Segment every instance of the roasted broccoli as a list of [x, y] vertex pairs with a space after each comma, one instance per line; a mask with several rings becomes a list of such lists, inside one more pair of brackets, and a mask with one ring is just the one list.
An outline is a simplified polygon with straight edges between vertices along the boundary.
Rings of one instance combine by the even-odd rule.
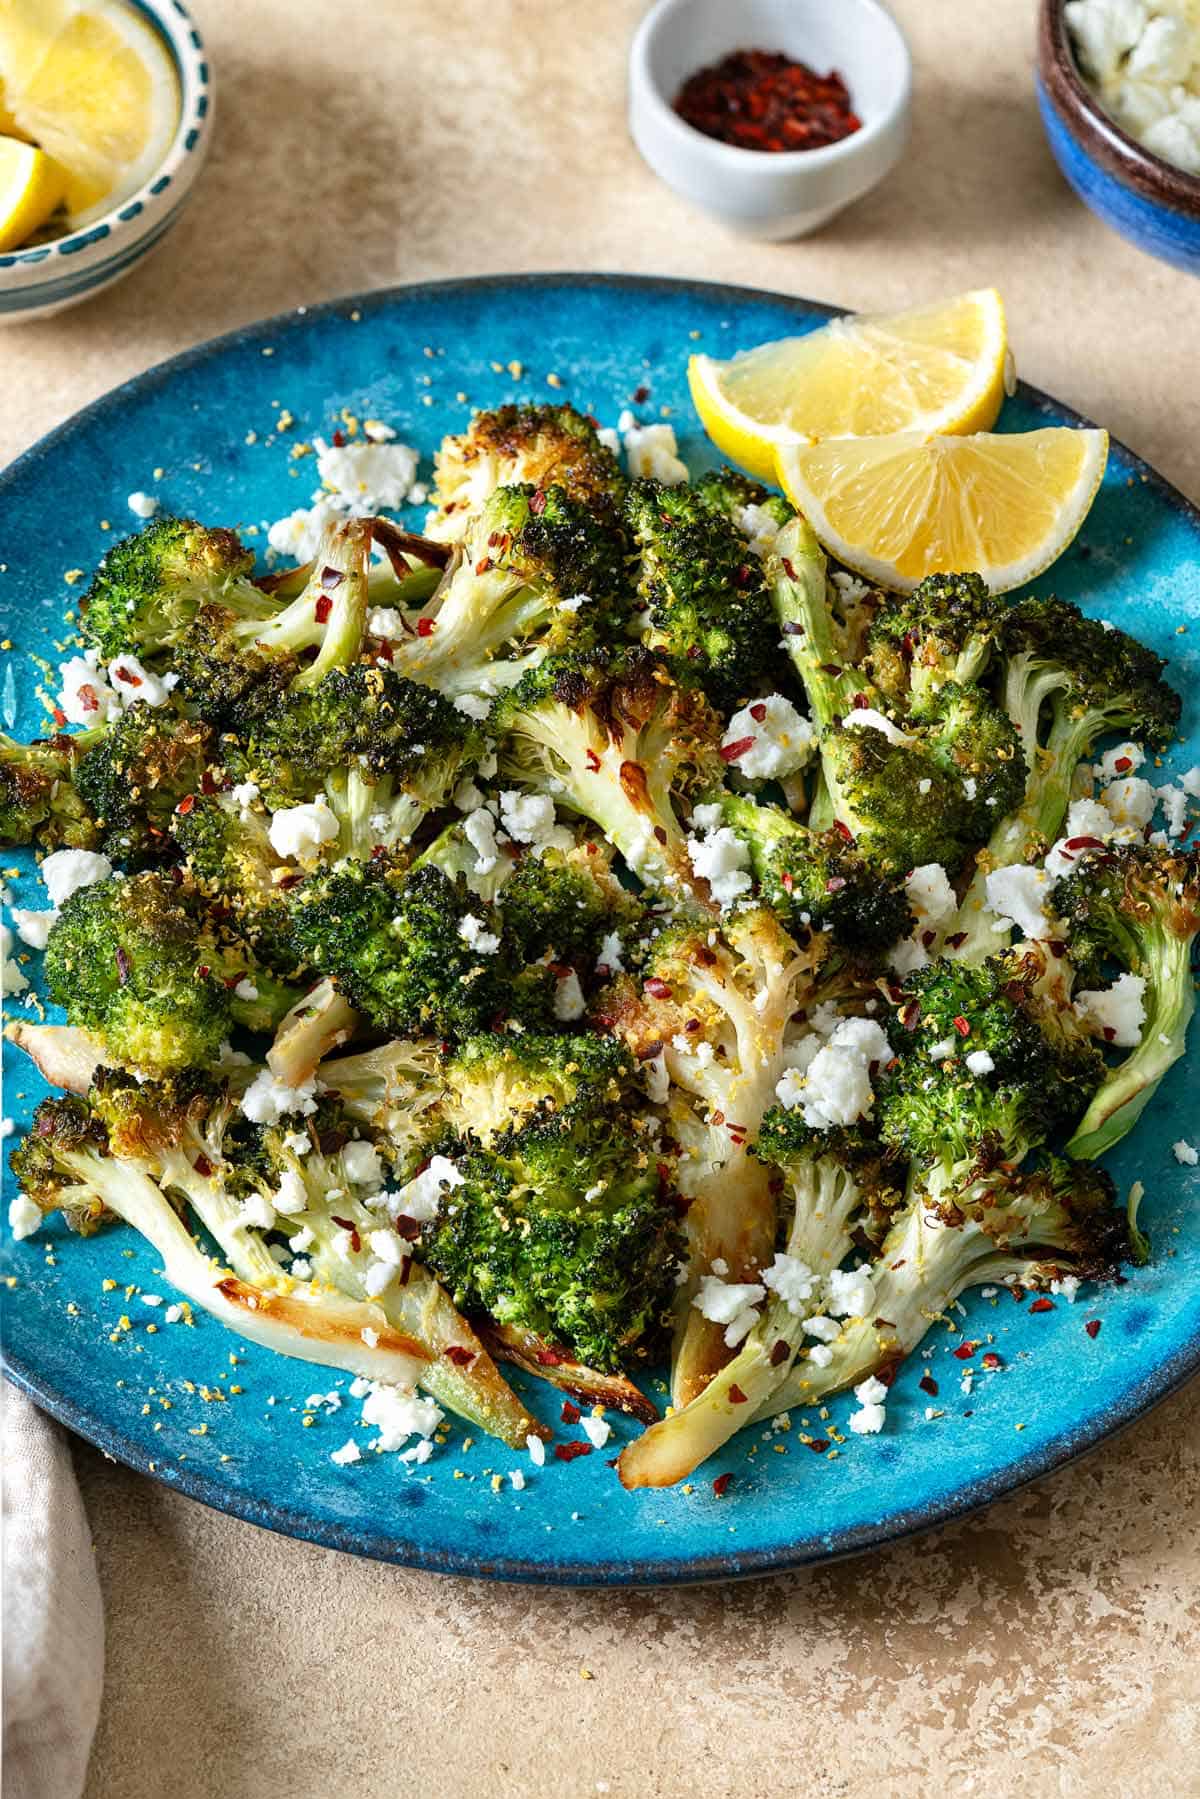
[[535, 488], [558, 487], [575, 502], [595, 512], [611, 512], [619, 502], [624, 485], [615, 454], [600, 442], [594, 424], [570, 406], [506, 405], [494, 410], [476, 413], [467, 432], [446, 437], [435, 457], [434, 508], [426, 527], [430, 536], [443, 541], [460, 541], [497, 488], [530, 484]]
[[74, 772], [75, 789], [102, 831], [101, 848], [113, 861], [136, 868], [173, 859], [175, 846], [169, 829], [176, 806], [188, 796], [200, 796], [214, 751], [214, 734], [207, 725], [164, 709], [136, 703], [114, 720], [97, 743], [82, 755]]
[[215, 914], [229, 914], [237, 933], [253, 946], [258, 957], [278, 973], [288, 974], [298, 961], [285, 894], [299, 878], [294, 865], [283, 860], [274, 850], [269, 837], [270, 816], [255, 795], [242, 802], [233, 789], [211, 794], [200, 793], [174, 810], [168, 826], [182, 856], [189, 880]]
[[68, 1021], [100, 1037], [108, 1060], [150, 1074], [213, 1063], [235, 1024], [270, 1031], [299, 994], [266, 972], [246, 946], [220, 942], [206, 915], [182, 890], [155, 872], [125, 877], [118, 874], [83, 888], [66, 900], [46, 942], [45, 975], [50, 995], [66, 1009]]
[[744, 538], [751, 539], [764, 532], [768, 536], [795, 516], [793, 507], [782, 494], [770, 490], [757, 481], [726, 465], [718, 470], [707, 472], [694, 483], [692, 490], [704, 504], [737, 525]]
[[102, 727], [74, 735], [62, 735], [24, 745], [0, 733], [0, 847], [17, 846], [35, 842], [47, 849], [62, 847], [93, 849], [101, 837], [99, 827], [73, 784], [79, 756], [104, 736]]
[[279, 609], [279, 604], [249, 579], [255, 556], [243, 546], [235, 531], [201, 525], [193, 520], [161, 515], [142, 530], [117, 542], [106, 552], [81, 606], [83, 637], [108, 662], [125, 652], [151, 662], [189, 642], [202, 609], [214, 607], [229, 617], [265, 625]]
[[1053, 903], [1068, 927], [1071, 957], [1085, 981], [1099, 984], [1106, 959], [1144, 981], [1145, 1018], [1139, 1045], [1107, 1071], [1066, 1148], [1072, 1156], [1094, 1158], [1106, 1153], [1131, 1129], [1168, 1070], [1182, 1056], [1195, 1004], [1192, 952], [1200, 926], [1200, 852], [1133, 843], [1114, 845], [1082, 855], [1071, 873], [1056, 889]]
[[868, 668], [873, 683], [891, 703], [903, 709], [929, 701], [946, 681], [962, 686], [977, 682], [985, 673], [1006, 617], [1007, 605], [991, 595], [978, 573], [928, 575], [910, 595], [892, 596], [874, 615], [868, 633]]
[[591, 974], [607, 937], [633, 934], [643, 919], [643, 905], [613, 876], [608, 845], [587, 839], [569, 850], [550, 848], [539, 857], [525, 857], [505, 883], [499, 902], [500, 911], [520, 958], [528, 965], [546, 960]]
[[679, 682], [700, 687], [718, 708], [727, 711], [759, 685], [772, 663], [778, 630], [761, 564], [738, 529], [720, 508], [706, 503], [702, 495], [685, 485], [670, 487], [649, 479], [632, 483], [626, 501], [626, 518], [639, 559], [636, 570], [637, 590], [644, 609], [643, 642], [661, 656]]

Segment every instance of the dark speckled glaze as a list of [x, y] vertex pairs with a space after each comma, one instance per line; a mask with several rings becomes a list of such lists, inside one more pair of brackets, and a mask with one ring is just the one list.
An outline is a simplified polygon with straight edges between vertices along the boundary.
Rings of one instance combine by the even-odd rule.
[[1064, 0], [1041, 0], [1037, 45], [1037, 98], [1049, 144], [1064, 176], [1092, 211], [1139, 248], [1192, 274], [1200, 274], [1200, 178], [1175, 167], [1143, 147], [1110, 118], [1080, 73], [1064, 18]]
[[[724, 1580], [792, 1568], [875, 1546], [965, 1514], [1051, 1470], [1125, 1426], [1200, 1370], [1200, 1173], [1173, 1160], [1171, 1141], [1196, 1134], [1197, 1054], [1172, 1069], [1136, 1132], [1111, 1159], [1119, 1191], [1144, 1179], [1143, 1224], [1157, 1253], [1124, 1284], [1036, 1314], [1007, 1296], [969, 1295], [953, 1336], [943, 1329], [898, 1374], [882, 1435], [847, 1441], [834, 1459], [804, 1446], [827, 1422], [798, 1409], [791, 1431], [769, 1443], [746, 1431], [681, 1490], [627, 1494], [607, 1463], [635, 1427], [620, 1418], [604, 1451], [534, 1470], [526, 1457], [457, 1431], [424, 1469], [369, 1454], [355, 1467], [334, 1466], [329, 1455], [355, 1432], [359, 1406], [306, 1409], [305, 1395], [347, 1385], [345, 1378], [234, 1340], [209, 1316], [188, 1327], [141, 1303], [137, 1289], [170, 1298], [156, 1254], [125, 1229], [71, 1238], [59, 1218], [22, 1243], [0, 1226], [0, 1325], [8, 1376], [101, 1450], [200, 1500], [266, 1527], [354, 1553], [441, 1572], [568, 1586]], [[149, 371], [79, 414], [0, 476], [0, 616], [17, 652], [0, 663], [0, 728], [28, 738], [44, 723], [31, 654], [60, 660], [65, 569], [95, 564], [100, 518], [133, 522], [124, 500], [161, 463], [155, 490], [166, 510], [258, 528], [308, 499], [316, 473], [270, 433], [273, 400], [294, 412], [298, 436], [331, 429], [343, 407], [389, 421], [426, 459], [445, 431], [462, 426], [461, 389], [476, 406], [547, 397], [546, 371], [556, 371], [567, 397], [609, 423], [647, 386], [646, 418], [669, 406], [687, 465], [697, 473], [716, 460], [689, 403], [685, 369], [691, 349], [718, 354], [823, 325], [831, 309], [802, 299], [693, 282], [599, 275], [537, 275], [420, 285], [349, 299], [256, 324]], [[1056, 592], [1132, 630], [1170, 659], [1170, 676], [1186, 696], [1182, 737], [1155, 778], [1173, 779], [1200, 759], [1200, 512], [1115, 441], [1102, 487], [1080, 536], [1052, 570]], [[1003, 407], [1001, 431], [1087, 421], [1024, 383]], [[29, 1064], [5, 1043], [4, 1112], [24, 1131], [45, 1088]], [[46, 904], [30, 851], [5, 851], [16, 905]], [[1004, 1365], [962, 1392], [962, 1336], [992, 1343]], [[550, 1387], [516, 1378], [560, 1443], [578, 1435]], [[833, 1400], [828, 1422], [844, 1434], [851, 1400]], [[226, 1382], [231, 1399], [211, 1405], [197, 1388]], [[525, 1491], [491, 1480], [523, 1464]], [[933, 1419], [922, 1375], [939, 1383]], [[722, 1497], [711, 1486], [720, 1473], [734, 1482]]]

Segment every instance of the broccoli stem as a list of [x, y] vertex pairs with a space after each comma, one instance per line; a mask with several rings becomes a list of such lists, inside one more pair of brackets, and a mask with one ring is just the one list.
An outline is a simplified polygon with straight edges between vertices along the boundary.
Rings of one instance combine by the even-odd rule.
[[1196, 1006], [1190, 956], [1191, 939], [1166, 930], [1155, 934], [1153, 959], [1146, 958], [1142, 969], [1147, 979], [1147, 1015], [1139, 1045], [1106, 1075], [1065, 1149], [1075, 1159], [1095, 1160], [1106, 1153], [1130, 1131], [1171, 1066], [1185, 1053], [1187, 1031]]
[[297, 654], [315, 647], [319, 654], [296, 675], [293, 685], [298, 691], [313, 687], [331, 670], [349, 665], [359, 654], [365, 629], [369, 591], [366, 569], [370, 543], [370, 521], [350, 518], [330, 529], [323, 539], [310, 576], [301, 594], [271, 619], [253, 618], [233, 624], [232, 637], [271, 652]]
[[805, 688], [813, 716], [822, 731], [848, 710], [854, 693], [863, 685], [861, 675], [842, 667], [842, 651], [827, 602], [826, 558], [808, 523], [798, 515], [779, 532], [766, 567], [775, 611], [783, 630], [787, 652]]
[[693, 1403], [728, 1362], [733, 1351], [724, 1342], [724, 1327], [704, 1317], [692, 1303], [701, 1279], [719, 1258], [727, 1264], [731, 1282], [753, 1281], [763, 1265], [771, 1260], [775, 1233], [775, 1207], [768, 1170], [739, 1146], [721, 1164], [713, 1166], [698, 1182], [687, 1215], [688, 1277], [676, 1291], [674, 1337], [671, 1371], [672, 1404], [680, 1409]]

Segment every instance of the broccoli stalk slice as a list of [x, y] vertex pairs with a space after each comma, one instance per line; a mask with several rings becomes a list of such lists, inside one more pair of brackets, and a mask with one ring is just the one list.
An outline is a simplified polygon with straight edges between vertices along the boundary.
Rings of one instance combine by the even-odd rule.
[[293, 1006], [279, 1023], [273, 1043], [266, 1056], [268, 1066], [277, 1079], [290, 1087], [298, 1087], [311, 1077], [325, 1056], [334, 1048], [353, 1036], [360, 1022], [357, 1014], [343, 998], [331, 980], [322, 981]]
[[[785, 1301], [773, 1298], [737, 1352], [693, 1399], [656, 1423], [623, 1451], [617, 1468], [626, 1489], [669, 1486], [683, 1479], [731, 1438], [754, 1413], [770, 1414], [781, 1409], [772, 1399], [787, 1380], [804, 1338], [803, 1308], [793, 1311]], [[819, 1273], [838, 1266], [851, 1247], [851, 1224], [862, 1204], [862, 1193], [852, 1173], [836, 1156], [815, 1154], [788, 1165], [795, 1207], [785, 1252]]]
[[325, 675], [354, 661], [361, 650], [367, 615], [368, 589], [366, 567], [370, 549], [371, 521], [353, 517], [330, 526], [323, 537], [310, 578], [297, 598], [272, 617], [235, 618], [229, 628], [232, 641], [272, 653], [297, 655], [315, 647], [318, 653], [292, 680], [292, 688], [303, 691], [316, 685]]
[[[194, 1305], [208, 1312], [239, 1335], [284, 1355], [337, 1368], [376, 1381], [413, 1387], [427, 1364], [428, 1352], [414, 1340], [390, 1327], [377, 1306], [359, 1304], [338, 1294], [323, 1293], [316, 1304], [278, 1290], [279, 1272], [272, 1261], [273, 1289], [263, 1288], [214, 1264], [189, 1233], [159, 1185], [134, 1164], [92, 1151], [65, 1149], [55, 1154], [58, 1165], [80, 1191], [145, 1236], [161, 1259], [166, 1279]], [[378, 1336], [374, 1347], [369, 1347], [360, 1335], [367, 1326]], [[215, 1222], [224, 1224], [224, 1214], [210, 1207]], [[53, 1210], [58, 1200], [49, 1194], [44, 1210]]]
[[452, 696], [512, 684], [544, 654], [544, 649], [500, 661], [495, 659], [506, 647], [520, 644], [555, 617], [560, 597], [548, 586], [531, 585], [529, 573], [517, 568], [493, 566], [480, 575], [475, 565], [459, 560], [448, 572], [422, 618], [428, 632], [408, 639], [394, 649], [394, 665], [411, 677], [435, 685]]
[[654, 1406], [631, 1380], [619, 1373], [598, 1370], [578, 1361], [562, 1345], [551, 1343], [524, 1326], [481, 1319], [477, 1321], [478, 1333], [497, 1361], [507, 1362], [588, 1404], [598, 1404], [652, 1424], [657, 1416]]
[[1187, 1032], [1195, 1007], [1190, 942], [1165, 932], [1157, 959], [1143, 964], [1147, 979], [1147, 1015], [1140, 1043], [1121, 1063], [1109, 1070], [1066, 1147], [1068, 1155], [1090, 1161], [1105, 1154], [1130, 1132], [1171, 1066], [1185, 1053]]
[[851, 708], [855, 694], [864, 688], [865, 678], [854, 669], [843, 668], [842, 648], [828, 604], [826, 558], [808, 522], [798, 515], [781, 529], [765, 563], [775, 611], [781, 626], [787, 652], [805, 688], [813, 718], [822, 731]]

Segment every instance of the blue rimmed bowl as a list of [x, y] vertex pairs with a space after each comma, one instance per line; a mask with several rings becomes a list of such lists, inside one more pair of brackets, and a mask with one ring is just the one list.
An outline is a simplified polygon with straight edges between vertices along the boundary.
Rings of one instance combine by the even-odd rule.
[[1036, 61], [1036, 97], [1050, 147], [1067, 181], [1097, 216], [1140, 249], [1193, 274], [1200, 274], [1200, 179], [1148, 151], [1115, 122], [1081, 75], [1064, 16], [1064, 0], [1041, 0]]
[[213, 110], [213, 83], [201, 35], [182, 0], [128, 0], [158, 31], [169, 48], [177, 71], [181, 97], [180, 121], [165, 158], [146, 184], [108, 213], [62, 238], [0, 255], [0, 323], [26, 321], [68, 308], [122, 278], [156, 247], [178, 218], [206, 155], [211, 134]]

